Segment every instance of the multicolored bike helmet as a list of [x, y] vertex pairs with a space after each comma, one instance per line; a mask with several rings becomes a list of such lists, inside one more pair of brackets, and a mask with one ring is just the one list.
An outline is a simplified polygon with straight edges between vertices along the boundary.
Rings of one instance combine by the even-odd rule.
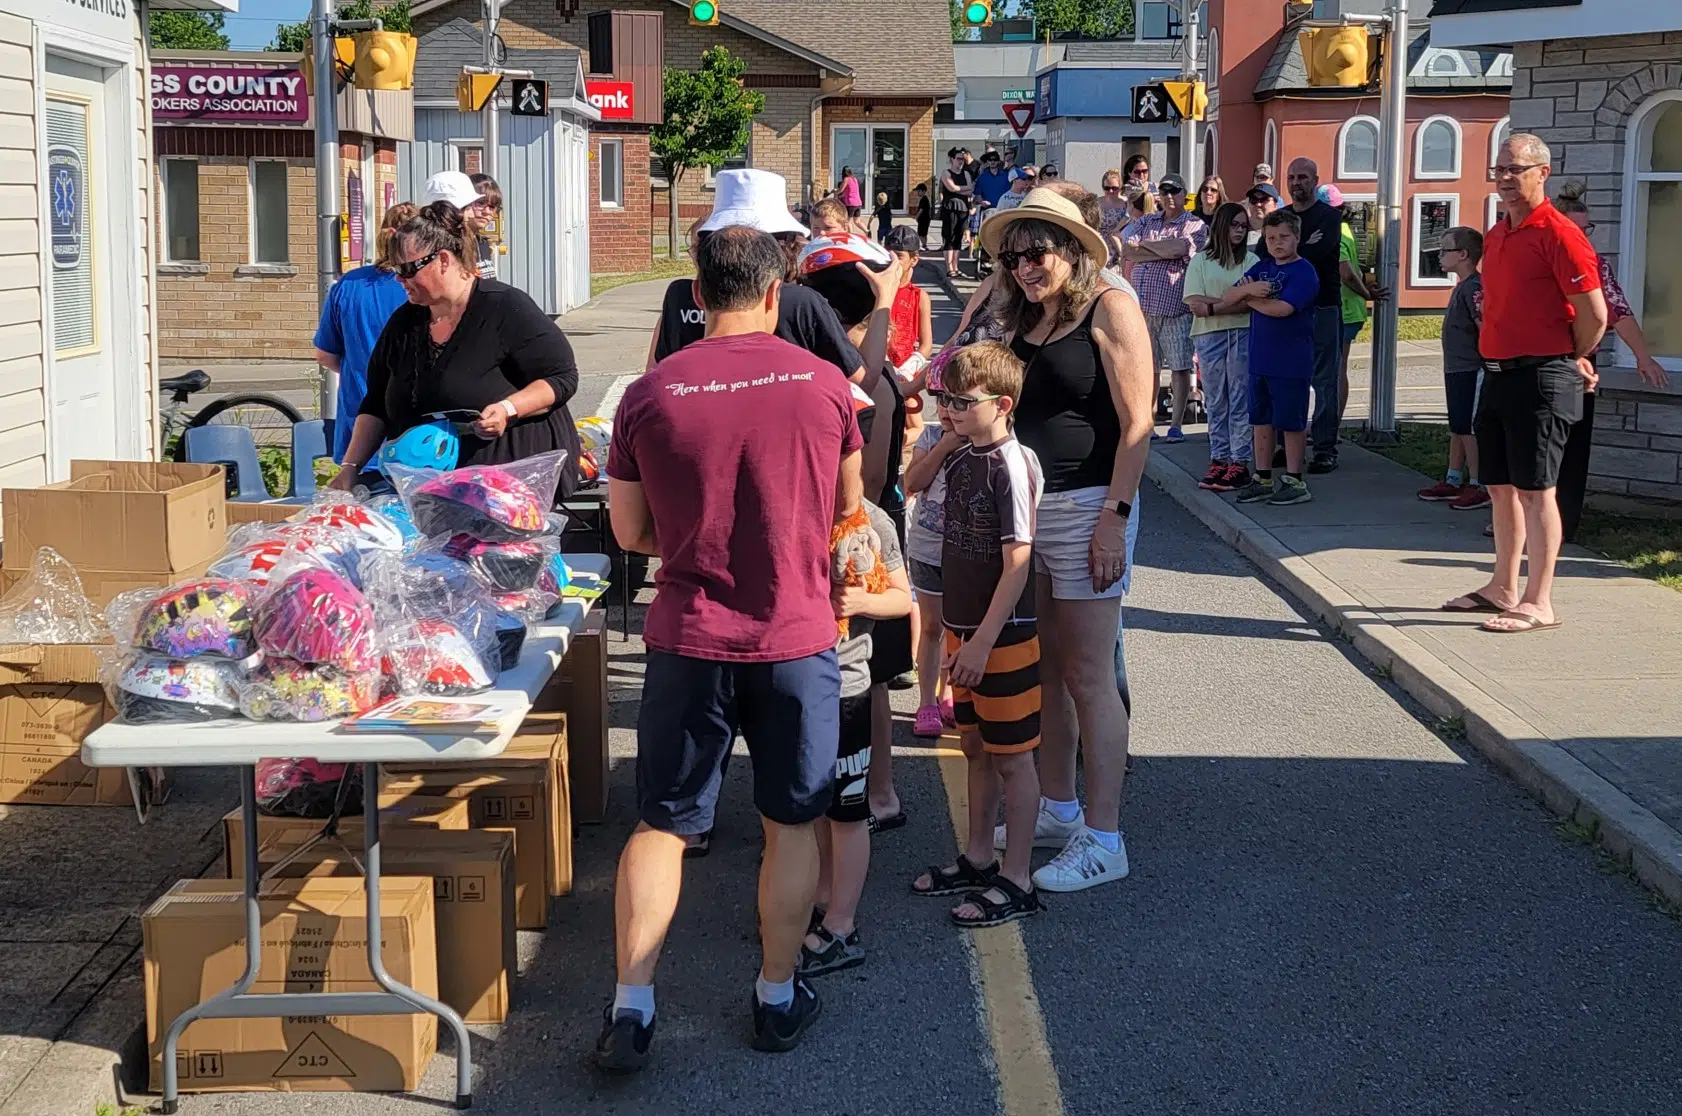
[[394, 679], [400, 692], [452, 696], [476, 693], [492, 687], [494, 675], [473, 645], [455, 624], [443, 619], [420, 619], [400, 626], [387, 634], [384, 672]]
[[450, 470], [456, 468], [459, 458], [460, 440], [451, 423], [445, 420], [437, 420], [407, 429], [396, 438], [384, 443], [377, 454], [376, 467], [383, 475], [392, 464], [412, 468]]
[[245, 659], [255, 652], [250, 593], [244, 584], [227, 578], [211, 577], [190, 581], [164, 590], [141, 612], [136, 625], [136, 647], [173, 658], [184, 659], [202, 655], [215, 655], [233, 659]]
[[350, 715], [372, 707], [380, 700], [381, 676], [377, 670], [343, 670], [331, 665], [300, 662], [290, 658], [274, 657], [266, 660], [251, 672], [240, 690], [239, 708], [247, 717], [258, 720], [280, 720], [312, 723]]
[[362, 810], [362, 786], [360, 769], [352, 765], [324, 762], [312, 759], [272, 759], [259, 761], [256, 766], [256, 794], [259, 810], [266, 815], [324, 819], [334, 816], [336, 807], [341, 816], [353, 816]]
[[842, 326], [849, 328], [868, 318], [875, 304], [875, 294], [869, 282], [855, 265], [862, 264], [871, 271], [883, 272], [893, 265], [893, 257], [871, 238], [852, 233], [843, 233], [813, 238], [802, 248], [796, 261], [801, 283], [821, 294], [836, 312]]
[[198, 722], [234, 716], [240, 707], [237, 687], [242, 678], [239, 668], [230, 660], [206, 657], [182, 659], [142, 651], [126, 659], [119, 671], [114, 702], [124, 721], [139, 724]]
[[397, 551], [403, 548], [403, 534], [397, 525], [378, 512], [364, 505], [352, 503], [318, 505], [290, 522], [295, 524], [324, 527], [343, 531], [358, 549], [371, 549]]
[[514, 591], [532, 588], [538, 581], [554, 543], [546, 546], [534, 541], [503, 543], [487, 542], [466, 534], [457, 534], [446, 541], [440, 549], [445, 555], [465, 562], [495, 588], [506, 591]]
[[547, 520], [547, 500], [542, 498], [526, 482], [504, 470], [489, 466], [475, 466], [452, 471], [418, 486], [410, 496], [410, 508], [416, 527], [429, 538], [464, 533], [489, 542], [516, 542], [543, 534]]
[[349, 580], [328, 570], [311, 568], [294, 572], [272, 590], [256, 611], [255, 633], [259, 647], [268, 654], [309, 663], [330, 665], [351, 671], [365, 671], [377, 666], [374, 612], [366, 598]]

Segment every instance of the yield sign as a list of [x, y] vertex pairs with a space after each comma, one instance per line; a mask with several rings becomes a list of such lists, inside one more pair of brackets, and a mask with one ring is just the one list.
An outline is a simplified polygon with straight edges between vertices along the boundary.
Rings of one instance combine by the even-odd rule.
[[1002, 108], [1007, 120], [1019, 138], [1025, 136], [1034, 121], [1035, 113], [1035, 105], [1031, 102], [1003, 103]]

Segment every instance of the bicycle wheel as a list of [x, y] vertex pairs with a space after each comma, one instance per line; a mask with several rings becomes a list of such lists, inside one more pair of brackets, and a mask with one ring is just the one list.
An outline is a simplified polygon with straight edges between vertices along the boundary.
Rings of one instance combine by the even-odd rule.
[[270, 395], [254, 393], [231, 395], [214, 401], [196, 413], [187, 423], [188, 428], [215, 424], [241, 426], [251, 430], [258, 449], [269, 447], [290, 449], [292, 426], [303, 419], [300, 412], [284, 399]]

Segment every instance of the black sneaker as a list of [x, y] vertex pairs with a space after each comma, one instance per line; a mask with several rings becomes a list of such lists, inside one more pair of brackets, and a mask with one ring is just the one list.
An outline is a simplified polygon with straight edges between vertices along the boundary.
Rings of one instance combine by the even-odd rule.
[[916, 686], [918, 682], [918, 672], [914, 668], [898, 675], [889, 681], [888, 685], [890, 690], [907, 690]]
[[752, 1045], [757, 1051], [778, 1053], [790, 1051], [798, 1045], [803, 1034], [821, 1015], [821, 1003], [816, 992], [804, 978], [796, 977], [794, 981], [794, 999], [789, 1005], [775, 1008], [760, 1003], [756, 994], [752, 998], [753, 1025], [754, 1033]]
[[655, 1020], [643, 1025], [639, 1013], [627, 1010], [616, 1014], [610, 1003], [604, 1011], [604, 1026], [594, 1050], [594, 1063], [602, 1072], [610, 1074], [630, 1074], [642, 1069], [646, 1063], [655, 1027]]
[[1335, 455], [1327, 453], [1320, 453], [1314, 455], [1307, 467], [1307, 472], [1311, 474], [1328, 474], [1338, 469], [1338, 460]]

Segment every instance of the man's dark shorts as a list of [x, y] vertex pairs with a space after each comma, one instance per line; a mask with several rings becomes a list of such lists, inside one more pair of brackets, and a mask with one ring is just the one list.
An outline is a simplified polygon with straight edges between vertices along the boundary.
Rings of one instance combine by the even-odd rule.
[[1509, 370], [1487, 367], [1475, 420], [1481, 480], [1486, 485], [1510, 485], [1521, 490], [1536, 491], [1557, 487], [1561, 463], [1572, 425], [1583, 416], [1583, 382], [1571, 357], [1557, 357]]
[[840, 677], [835, 650], [778, 663], [730, 663], [696, 659], [649, 649], [638, 723], [637, 789], [639, 818], [652, 828], [690, 837], [712, 830], [724, 763], [739, 728], [752, 756], [755, 806], [762, 816], [777, 824], [800, 825], [824, 815], [833, 800], [840, 725]]
[[1480, 372], [1454, 372], [1446, 372], [1444, 377], [1448, 424], [1451, 434], [1458, 435], [1473, 435]]
[[840, 699], [840, 731], [838, 755], [834, 770], [833, 795], [825, 815], [831, 820], [838, 822], [867, 822], [870, 817], [867, 789], [867, 780], [871, 756], [872, 699], [868, 692], [859, 696]]

